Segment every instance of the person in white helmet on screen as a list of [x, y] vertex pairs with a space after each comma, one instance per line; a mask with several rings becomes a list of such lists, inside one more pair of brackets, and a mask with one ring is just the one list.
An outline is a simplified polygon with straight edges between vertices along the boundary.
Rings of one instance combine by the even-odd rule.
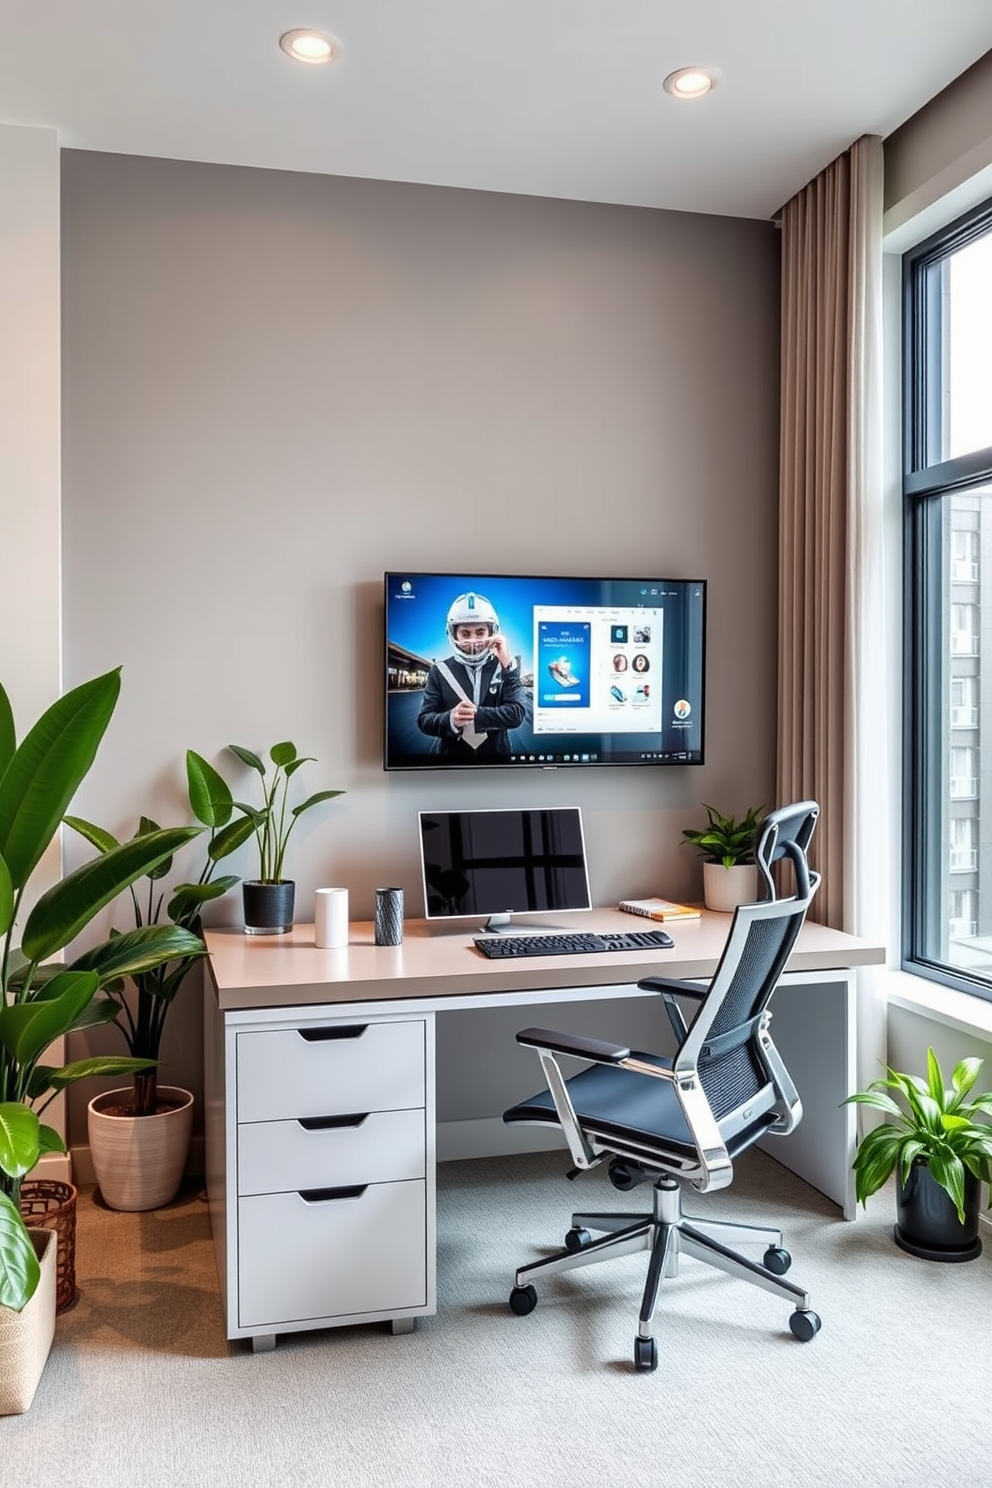
[[506, 731], [519, 727], [525, 718], [525, 696], [517, 664], [512, 659], [494, 607], [483, 595], [470, 591], [455, 598], [447, 612], [446, 631], [454, 651], [446, 659], [433, 662], [428, 675], [418, 725], [422, 732], [438, 739], [440, 753], [467, 764], [507, 758], [511, 754]]

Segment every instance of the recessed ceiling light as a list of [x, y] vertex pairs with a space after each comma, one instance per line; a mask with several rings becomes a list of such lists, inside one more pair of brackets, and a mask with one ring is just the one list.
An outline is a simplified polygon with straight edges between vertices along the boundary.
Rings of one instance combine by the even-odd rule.
[[710, 69], [699, 67], [686, 67], [671, 73], [664, 81], [664, 89], [674, 97], [681, 99], [696, 99], [704, 96], [716, 86], [716, 74]]
[[311, 64], [325, 64], [336, 60], [341, 54], [341, 44], [335, 37], [310, 29], [293, 29], [280, 36], [280, 46], [285, 53], [294, 60]]

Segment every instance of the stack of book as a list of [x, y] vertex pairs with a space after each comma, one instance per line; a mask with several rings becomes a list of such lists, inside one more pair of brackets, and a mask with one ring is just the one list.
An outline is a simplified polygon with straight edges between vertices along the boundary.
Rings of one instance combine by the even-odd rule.
[[619, 909], [625, 912], [638, 915], [659, 921], [682, 920], [701, 917], [699, 908], [656, 897], [644, 899], [623, 900], [619, 904]]

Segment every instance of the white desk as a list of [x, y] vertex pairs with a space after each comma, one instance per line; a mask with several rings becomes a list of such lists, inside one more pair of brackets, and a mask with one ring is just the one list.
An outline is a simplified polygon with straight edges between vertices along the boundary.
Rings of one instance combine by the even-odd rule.
[[[205, 1009], [207, 1179], [228, 1337], [251, 1339], [255, 1350], [274, 1347], [277, 1333], [379, 1320], [402, 1332], [435, 1310], [435, 1013], [453, 1009], [521, 1008], [520, 1026], [532, 1021], [533, 1005], [638, 997], [637, 979], [655, 972], [684, 979], [707, 978], [716, 967], [730, 923], [728, 915], [707, 914], [673, 925], [673, 950], [487, 961], [471, 945], [478, 930], [407, 921], [402, 946], [376, 947], [371, 923], [352, 924], [346, 949], [316, 949], [312, 925], [299, 925], [285, 936], [251, 937], [230, 929], [206, 932], [212, 992]], [[803, 1099], [804, 1120], [788, 1141], [769, 1139], [768, 1150], [854, 1216], [855, 1109], [840, 1104], [855, 1087], [854, 967], [883, 962], [883, 949], [807, 922], [773, 1007], [773, 1033]], [[609, 909], [559, 918], [560, 927], [605, 931], [649, 928], [648, 923]]]

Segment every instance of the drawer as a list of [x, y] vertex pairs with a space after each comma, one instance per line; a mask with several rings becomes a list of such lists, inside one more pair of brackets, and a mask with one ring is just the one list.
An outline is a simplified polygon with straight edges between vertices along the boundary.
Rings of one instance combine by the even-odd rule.
[[239, 1325], [247, 1328], [323, 1319], [346, 1321], [349, 1316], [419, 1307], [427, 1304], [426, 1186], [423, 1180], [373, 1185], [339, 1195], [284, 1193], [239, 1198]]
[[425, 1112], [421, 1110], [376, 1112], [328, 1119], [335, 1124], [321, 1125], [322, 1118], [306, 1119], [305, 1125], [298, 1120], [256, 1123], [240, 1126], [238, 1134], [238, 1192], [243, 1195], [345, 1185], [366, 1184], [425, 1177], [426, 1167]]
[[368, 1111], [416, 1108], [425, 1104], [425, 1021], [407, 1021], [335, 1023], [319, 1026], [260, 1032], [246, 1031], [237, 1035], [237, 1114], [239, 1122], [264, 1121], [301, 1117], [319, 1117]]

